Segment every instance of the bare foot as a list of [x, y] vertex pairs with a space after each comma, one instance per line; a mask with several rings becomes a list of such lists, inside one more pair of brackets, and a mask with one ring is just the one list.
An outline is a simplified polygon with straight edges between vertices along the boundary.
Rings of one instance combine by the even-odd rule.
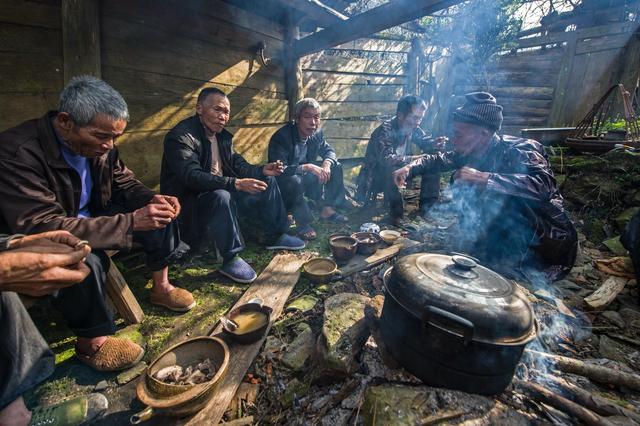
[[0, 410], [0, 426], [25, 426], [29, 425], [31, 418], [31, 413], [25, 405], [22, 397], [19, 397], [4, 408], [5, 409]]

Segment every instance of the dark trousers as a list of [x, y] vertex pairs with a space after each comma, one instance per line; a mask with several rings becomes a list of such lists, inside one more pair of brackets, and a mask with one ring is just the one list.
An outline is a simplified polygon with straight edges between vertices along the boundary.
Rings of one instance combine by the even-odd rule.
[[43, 381], [53, 372], [55, 361], [54, 355], [37, 329], [16, 293], [10, 292], [0, 292], [0, 411], [23, 394]]
[[328, 182], [322, 184], [316, 176], [310, 173], [302, 175], [284, 176], [280, 176], [277, 178], [282, 194], [284, 202], [288, 212], [291, 212], [296, 222], [302, 225], [307, 225], [314, 221], [313, 215], [304, 199], [305, 195], [316, 202], [319, 207], [329, 207], [336, 208], [342, 205], [345, 200], [345, 192], [342, 167], [339, 163], [331, 165], [331, 176]]
[[[60, 290], [57, 296], [52, 298], [52, 303], [63, 315], [70, 329], [79, 337], [84, 337], [88, 338], [115, 334], [115, 327], [111, 313], [106, 304], [106, 277], [110, 263], [108, 257], [104, 251], [96, 250], [87, 256], [86, 263], [92, 271], [83, 282]], [[172, 263], [188, 251], [188, 246], [180, 241], [177, 223], [173, 222], [163, 229], [133, 233], [133, 241], [141, 245], [146, 255], [147, 266], [153, 271], [157, 271]]]
[[199, 193], [196, 205], [198, 222], [197, 227], [202, 230], [202, 240], [214, 242], [224, 260], [228, 260], [244, 248], [244, 242], [237, 219], [238, 210], [256, 218], [260, 221], [265, 231], [267, 240], [274, 241], [288, 229], [285, 207], [283, 203], [281, 193], [275, 178], [267, 176], [266, 180], [268, 185], [266, 190], [258, 194], [251, 194], [244, 192], [230, 192], [223, 189]]
[[[388, 168], [383, 170], [383, 190], [385, 199], [388, 201], [390, 208], [390, 216], [394, 219], [402, 218], [404, 213], [404, 201], [399, 190], [393, 181], [392, 174], [397, 168]], [[420, 207], [425, 208], [437, 201], [440, 189], [440, 173], [429, 172], [421, 175], [420, 200]]]

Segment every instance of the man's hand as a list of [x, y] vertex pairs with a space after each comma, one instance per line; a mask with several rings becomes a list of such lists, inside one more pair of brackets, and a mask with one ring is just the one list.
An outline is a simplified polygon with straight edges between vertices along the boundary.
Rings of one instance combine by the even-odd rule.
[[315, 165], [310, 163], [308, 163], [303, 165], [303, 170], [316, 176], [320, 182], [320, 183], [324, 184], [325, 183], [329, 180], [330, 174], [327, 173], [324, 168]]
[[180, 214], [181, 208], [179, 201], [176, 197], [165, 195], [157, 194], [150, 200], [149, 204], [164, 204], [172, 207], [174, 215], [173, 220]]
[[455, 181], [460, 181], [477, 186], [482, 188], [486, 187], [487, 182], [491, 175], [490, 173], [486, 172], [482, 172], [476, 169], [466, 166], [461, 168], [454, 173], [453, 177]]
[[[82, 281], [90, 273], [90, 269], [83, 262], [91, 250], [88, 245], [82, 244], [80, 240], [65, 231], [54, 231], [22, 238], [23, 242], [19, 244], [20, 240], [15, 240], [9, 247], [17, 247], [4, 252], [0, 252], [0, 291], [10, 291], [35, 297], [40, 297]], [[78, 247], [74, 248], [70, 245]]]
[[392, 177], [394, 184], [399, 188], [405, 188], [406, 186], [406, 180], [408, 177], [410, 172], [410, 168], [409, 166], [405, 166], [393, 172]]
[[249, 178], [245, 178], [243, 179], [236, 179], [235, 183], [235, 187], [237, 191], [241, 191], [246, 192], [252, 194], [257, 194], [261, 192], [266, 190], [269, 186], [265, 182], [260, 180]]
[[327, 177], [327, 182], [330, 180], [331, 176], [331, 168], [332, 162], [329, 160], [324, 160], [322, 164], [322, 168], [325, 172]]
[[152, 198], [152, 201], [144, 207], [136, 210], [133, 213], [133, 231], [146, 231], [166, 228], [165, 227], [176, 217], [174, 207], [168, 203], [154, 203]]
[[434, 139], [434, 148], [439, 151], [441, 151], [445, 150], [446, 143], [450, 140], [445, 136], [441, 136]]
[[277, 160], [276, 162], [269, 163], [264, 166], [263, 167], [262, 171], [265, 176], [279, 176], [283, 173], [284, 169], [284, 165], [282, 161], [281, 160]]

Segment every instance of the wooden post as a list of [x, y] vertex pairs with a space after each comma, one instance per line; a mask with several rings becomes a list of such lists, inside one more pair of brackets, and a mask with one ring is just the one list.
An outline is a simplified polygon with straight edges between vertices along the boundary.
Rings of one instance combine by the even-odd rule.
[[95, 0], [62, 0], [61, 9], [62, 21], [63, 54], [64, 66], [64, 80], [66, 84], [71, 77], [79, 75], [90, 75], [101, 77], [99, 1]]
[[411, 48], [408, 54], [406, 76], [406, 82], [404, 88], [404, 94], [407, 95], [412, 94], [419, 95], [419, 82], [421, 62], [420, 59], [421, 56], [419, 39], [413, 38], [411, 41]]
[[547, 125], [551, 127], [560, 127], [570, 125], [568, 121], [571, 117], [566, 111], [566, 92], [573, 69], [573, 63], [576, 55], [577, 37], [576, 30], [568, 34], [567, 43], [554, 93], [553, 99]]
[[299, 27], [292, 20], [289, 14], [287, 21], [285, 35], [285, 86], [288, 103], [288, 113], [290, 121], [294, 119], [294, 107], [297, 102], [303, 98], [303, 87], [302, 74], [299, 57], [295, 55], [293, 45], [299, 38]]

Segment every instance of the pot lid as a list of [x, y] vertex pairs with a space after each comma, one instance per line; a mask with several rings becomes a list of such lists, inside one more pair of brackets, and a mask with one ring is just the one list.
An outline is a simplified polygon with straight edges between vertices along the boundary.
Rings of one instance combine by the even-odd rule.
[[388, 293], [411, 314], [432, 325], [462, 336], [467, 340], [506, 344], [519, 344], [534, 337], [535, 333], [535, 323], [533, 310], [529, 302], [519, 288], [496, 272], [479, 264], [472, 258], [462, 255], [450, 255], [426, 253], [416, 253], [399, 259], [385, 280]]

